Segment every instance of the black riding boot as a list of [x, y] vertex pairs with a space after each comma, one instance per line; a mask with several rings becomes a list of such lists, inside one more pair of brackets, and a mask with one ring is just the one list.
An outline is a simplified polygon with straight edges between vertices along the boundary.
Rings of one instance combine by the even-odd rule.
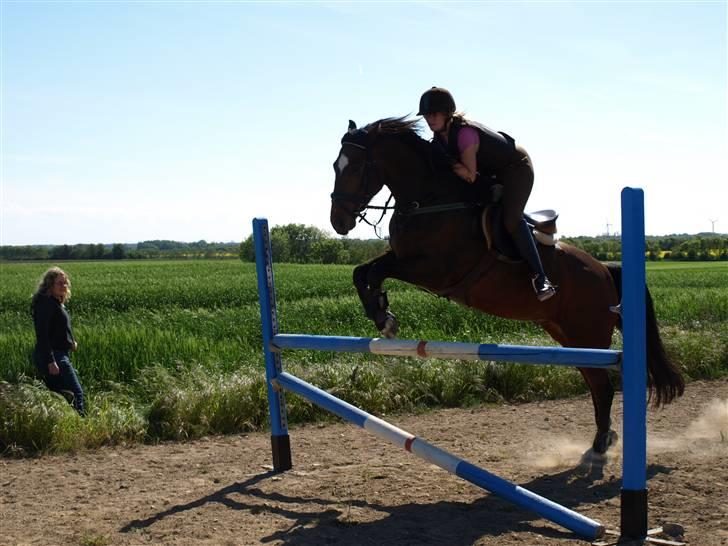
[[535, 292], [539, 301], [544, 301], [553, 296], [556, 292], [556, 287], [550, 283], [544, 271], [530, 227], [524, 219], [522, 219], [517, 229], [511, 235], [514, 242], [520, 254], [534, 273], [532, 281]]

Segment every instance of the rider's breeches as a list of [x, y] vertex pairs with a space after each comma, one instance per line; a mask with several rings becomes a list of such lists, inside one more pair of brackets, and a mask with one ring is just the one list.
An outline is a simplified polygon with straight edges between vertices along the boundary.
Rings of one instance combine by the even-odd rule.
[[513, 233], [517, 230], [522, 219], [524, 210], [533, 186], [534, 176], [534, 172], [530, 158], [524, 149], [518, 147], [519, 151], [523, 153], [523, 159], [509, 166], [501, 176], [503, 187], [502, 203], [503, 207], [503, 221], [506, 228], [509, 233]]

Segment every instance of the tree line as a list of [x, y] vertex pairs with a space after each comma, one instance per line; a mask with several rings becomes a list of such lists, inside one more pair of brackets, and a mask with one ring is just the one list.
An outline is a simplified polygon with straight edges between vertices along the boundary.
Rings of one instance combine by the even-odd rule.
[[239, 243], [235, 242], [223, 243], [209, 243], [204, 240], [190, 243], [167, 240], [153, 240], [130, 244], [115, 243], [106, 245], [102, 244], [48, 245], [0, 246], [0, 260], [37, 260], [44, 261], [67, 260], [108, 260], [131, 259], [170, 259], [193, 258], [236, 258], [239, 253]]
[[[366, 240], [342, 238], [335, 238], [318, 228], [301, 224], [288, 224], [281, 226], [275, 226], [270, 229], [270, 241], [273, 258], [277, 263], [309, 263], [332, 264], [359, 264], [383, 252], [388, 247], [388, 242], [383, 239], [372, 239]], [[239, 255], [243, 261], [255, 261], [255, 250], [252, 234], [240, 244]]]
[[[0, 246], [0, 260], [7, 261], [111, 260], [126, 259], [174, 259], [239, 258], [247, 262], [256, 259], [252, 234], [242, 242], [181, 242], [169, 240], [153, 240], [130, 244], [92, 244], [58, 245]], [[387, 241], [382, 239], [363, 240], [333, 237], [317, 227], [300, 224], [289, 224], [270, 228], [270, 241], [275, 262], [288, 263], [354, 264], [361, 263], [383, 252], [387, 246]], [[708, 233], [693, 235], [646, 236], [647, 260], [711, 261], [716, 260], [728, 260], [728, 235]], [[617, 236], [580, 237], [560, 239], [582, 249], [602, 261], [619, 261], [621, 257], [621, 239]]]
[[[646, 236], [646, 258], [651, 261], [667, 260], [686, 261], [705, 261], [728, 260], [728, 235], [708, 233], [692, 235], [685, 234], [662, 236]], [[563, 238], [561, 240], [584, 250], [599, 260], [604, 261], [621, 261], [621, 239], [617, 236], [581, 237]]]

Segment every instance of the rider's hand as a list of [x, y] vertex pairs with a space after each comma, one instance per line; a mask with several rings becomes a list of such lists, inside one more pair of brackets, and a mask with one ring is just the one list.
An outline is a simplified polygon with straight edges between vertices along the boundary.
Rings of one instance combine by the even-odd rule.
[[469, 183], [474, 183], [475, 178], [467, 167], [462, 163], [458, 162], [453, 165], [453, 171], [456, 175], [464, 180]]
[[60, 371], [58, 366], [56, 362], [55, 361], [48, 363], [48, 373], [53, 376], [59, 375]]

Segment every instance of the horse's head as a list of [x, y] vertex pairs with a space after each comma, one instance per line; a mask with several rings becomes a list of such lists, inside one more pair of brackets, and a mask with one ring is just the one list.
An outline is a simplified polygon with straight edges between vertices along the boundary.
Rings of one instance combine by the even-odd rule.
[[345, 235], [354, 228], [356, 219], [376, 193], [382, 189], [382, 182], [374, 173], [371, 147], [372, 143], [368, 133], [365, 129], [357, 129], [356, 124], [350, 120], [348, 130], [341, 140], [341, 149], [338, 157], [333, 165], [335, 172], [335, 181], [334, 190], [331, 196], [332, 201], [330, 221], [333, 228], [339, 235]]

